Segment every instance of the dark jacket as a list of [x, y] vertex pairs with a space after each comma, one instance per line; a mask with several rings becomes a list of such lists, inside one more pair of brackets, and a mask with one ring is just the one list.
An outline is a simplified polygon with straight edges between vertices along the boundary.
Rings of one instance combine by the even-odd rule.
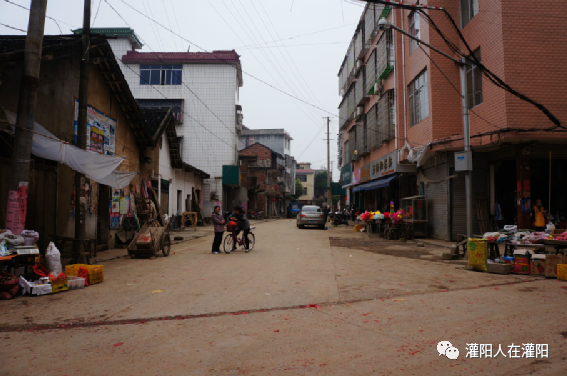
[[246, 230], [250, 228], [250, 224], [245, 214], [241, 212], [241, 213], [237, 215], [233, 212], [230, 216], [229, 218], [235, 217], [236, 219], [237, 217], [237, 229], [244, 230]]
[[213, 212], [211, 219], [214, 224], [214, 232], [224, 232], [225, 229], [223, 224], [224, 220], [224, 219], [220, 213], [216, 214], [218, 213]]

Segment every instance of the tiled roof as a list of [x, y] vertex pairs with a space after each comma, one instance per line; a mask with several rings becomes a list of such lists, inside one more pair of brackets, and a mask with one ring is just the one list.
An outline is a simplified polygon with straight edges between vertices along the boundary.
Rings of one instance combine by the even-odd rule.
[[150, 64], [155, 63], [168, 63], [172, 64], [179, 63], [204, 63], [217, 64], [240, 63], [239, 55], [233, 50], [229, 51], [197, 52], [148, 52], [128, 51], [127, 54], [122, 57], [122, 61], [127, 64], [130, 63], [146, 63]]
[[296, 175], [301, 174], [311, 174], [315, 173], [315, 170], [311, 169], [296, 169]]

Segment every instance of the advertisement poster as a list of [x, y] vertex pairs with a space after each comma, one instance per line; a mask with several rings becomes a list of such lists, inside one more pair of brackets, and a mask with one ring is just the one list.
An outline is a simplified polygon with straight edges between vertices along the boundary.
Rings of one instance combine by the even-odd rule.
[[9, 191], [8, 196], [8, 204], [6, 216], [6, 229], [11, 230], [13, 234], [18, 235], [24, 230], [27, 208], [27, 196], [28, 188], [27, 183], [19, 183], [22, 184], [16, 191]]
[[110, 229], [118, 229], [120, 226], [120, 211], [121, 189], [112, 189], [112, 197], [109, 203], [110, 219]]
[[359, 184], [360, 183], [361, 175], [361, 171], [362, 170], [358, 169], [354, 171], [353, 176], [353, 182], [352, 180], [353, 185]]
[[120, 206], [119, 211], [121, 215], [124, 215], [128, 213], [128, 209], [129, 205], [127, 202], [127, 198], [123, 197], [121, 197], [120, 200]]
[[[86, 149], [97, 153], [113, 155], [116, 151], [115, 141], [116, 131], [116, 120], [89, 106], [87, 108], [87, 142]], [[77, 135], [78, 119], [78, 100], [75, 100], [75, 119], [74, 123], [75, 127], [75, 136]]]

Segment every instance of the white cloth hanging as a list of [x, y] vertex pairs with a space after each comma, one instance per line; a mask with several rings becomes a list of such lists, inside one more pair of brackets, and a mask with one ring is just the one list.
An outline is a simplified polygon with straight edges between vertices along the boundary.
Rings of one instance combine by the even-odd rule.
[[[42, 126], [36, 122], [34, 124], [34, 131], [32, 141], [32, 153], [38, 157], [57, 161], [84, 175], [98, 183], [110, 186], [114, 188], [123, 188], [129, 184], [137, 172], [125, 172], [115, 171], [125, 158], [120, 156], [105, 155], [81, 149], [60, 140]], [[15, 125], [17, 116], [11, 111], [5, 110], [6, 116], [10, 124]]]

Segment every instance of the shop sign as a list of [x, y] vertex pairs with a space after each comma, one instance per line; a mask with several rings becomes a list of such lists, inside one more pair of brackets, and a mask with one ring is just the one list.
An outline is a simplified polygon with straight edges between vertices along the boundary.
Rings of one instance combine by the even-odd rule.
[[367, 165], [360, 169], [360, 182], [362, 183], [370, 181], [371, 178], [370, 173], [370, 165]]
[[341, 168], [341, 177], [342, 187], [345, 188], [351, 185], [352, 185], [352, 174], [353, 176], [352, 168], [352, 164], [350, 163]]
[[380, 178], [396, 173], [405, 172], [412, 173], [416, 172], [416, 165], [400, 165], [398, 162], [398, 153], [399, 152], [395, 151], [374, 161], [369, 165], [370, 169], [370, 176], [371, 180]]
[[356, 185], [360, 183], [361, 174], [361, 170], [359, 169], [355, 170], [354, 169], [353, 178], [353, 185]]
[[240, 172], [239, 166], [235, 165], [223, 165], [223, 185], [231, 187], [240, 187], [242, 178]]

